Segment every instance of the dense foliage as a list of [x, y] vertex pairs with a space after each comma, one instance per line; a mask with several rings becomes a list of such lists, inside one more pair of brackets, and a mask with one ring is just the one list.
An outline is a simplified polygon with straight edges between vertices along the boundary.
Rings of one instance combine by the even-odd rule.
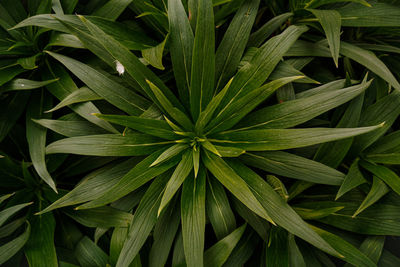
[[311, 266], [400, 266], [400, 255], [392, 247], [400, 232], [400, 126], [400, 1], [340, 0], [75, 0], [0, 0], [0, 266], [225, 266]]

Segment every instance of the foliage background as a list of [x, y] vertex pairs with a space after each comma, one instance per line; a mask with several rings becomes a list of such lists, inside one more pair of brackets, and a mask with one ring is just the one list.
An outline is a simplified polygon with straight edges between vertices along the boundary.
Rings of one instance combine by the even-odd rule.
[[5, 266], [349, 266], [400, 266], [400, 258], [397, 238], [400, 234], [400, 135], [398, 117], [400, 113], [400, 1], [330, 0], [267, 1], [251, 0], [168, 0], [86, 0], [30, 0], [22, 1], [0, 0], [0, 265]]

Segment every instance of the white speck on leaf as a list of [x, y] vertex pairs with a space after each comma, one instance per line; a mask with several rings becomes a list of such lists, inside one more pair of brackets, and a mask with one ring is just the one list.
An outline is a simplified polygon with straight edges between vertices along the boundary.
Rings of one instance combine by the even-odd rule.
[[118, 61], [116, 61], [116, 69], [120, 76], [121, 75], [125, 72], [125, 69], [123, 65]]

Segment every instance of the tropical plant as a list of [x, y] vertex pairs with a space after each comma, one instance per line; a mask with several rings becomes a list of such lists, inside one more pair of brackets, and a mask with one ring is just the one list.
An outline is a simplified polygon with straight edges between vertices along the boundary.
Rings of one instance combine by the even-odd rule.
[[[45, 12], [29, 12], [34, 15], [23, 20], [21, 9], [26, 2], [0, 4], [2, 27], [14, 38], [12, 43], [5, 38], [0, 77], [5, 77], [0, 91], [5, 115], [0, 122], [2, 158], [0, 162], [6, 182], [1, 184], [4, 206], [0, 219], [4, 223], [23, 208], [28, 210], [27, 214], [0, 228], [8, 238], [0, 248], [0, 263], [14, 263], [21, 259], [21, 254], [8, 253], [10, 245], [17, 253], [26, 243], [25, 254], [30, 266], [53, 266], [71, 264], [83, 266], [264, 266], [332, 266], [341, 261], [357, 266], [397, 266], [400, 259], [384, 248], [385, 236], [399, 236], [400, 185], [396, 167], [399, 162], [399, 132], [395, 123], [400, 113], [400, 86], [394, 74], [398, 69], [400, 5], [395, 1], [272, 1], [248, 0], [214, 1], [208, 0], [128, 1], [93, 1], [80, 5], [75, 1], [27, 1], [27, 6], [46, 6]], [[34, 68], [29, 73], [22, 70], [27, 54], [26, 46], [33, 47], [30, 62]], [[55, 222], [67, 233], [53, 239]], [[40, 242], [53, 252], [48, 254], [31, 246]], [[13, 178], [21, 180], [18, 188], [12, 185]], [[35, 234], [29, 235], [30, 225], [36, 225]], [[25, 110], [26, 116], [21, 124], [18, 119]], [[61, 101], [55, 106], [52, 95]], [[74, 11], [84, 15], [68, 15]], [[26, 135], [16, 134], [26, 129]], [[131, 20], [133, 13], [139, 20]], [[10, 107], [18, 112], [10, 114]], [[49, 220], [51, 227], [43, 226]], [[50, 14], [51, 6], [56, 14]]]

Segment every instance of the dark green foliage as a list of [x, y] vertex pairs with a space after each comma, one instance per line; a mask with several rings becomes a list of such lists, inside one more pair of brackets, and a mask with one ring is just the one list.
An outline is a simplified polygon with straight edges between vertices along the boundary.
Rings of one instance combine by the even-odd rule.
[[367, 0], [290, 0], [286, 1], [238, 0], [27, 0], [20, 1], [2, 0], [0, 4], [0, 266], [190, 266], [299, 266], [399, 266], [400, 256], [384, 245], [386, 240], [400, 237], [400, 82], [400, 2]]

